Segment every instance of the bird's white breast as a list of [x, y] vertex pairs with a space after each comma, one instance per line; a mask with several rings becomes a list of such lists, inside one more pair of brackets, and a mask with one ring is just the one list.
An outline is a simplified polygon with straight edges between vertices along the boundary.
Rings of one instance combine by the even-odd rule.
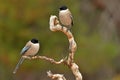
[[35, 44], [32, 43], [30, 49], [24, 54], [28, 56], [33, 56], [38, 53], [39, 49], [39, 43]]
[[66, 26], [71, 26], [72, 21], [71, 16], [71, 12], [67, 9], [68, 10], [63, 10], [59, 11], [59, 18], [61, 23]]

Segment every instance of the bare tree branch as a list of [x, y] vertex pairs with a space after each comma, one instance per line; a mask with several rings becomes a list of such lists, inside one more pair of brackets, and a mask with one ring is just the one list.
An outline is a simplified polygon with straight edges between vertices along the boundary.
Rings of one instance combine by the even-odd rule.
[[77, 80], [82, 80], [82, 76], [79, 70], [79, 68], [77, 64], [76, 63], [72, 63], [71, 69], [76, 79]]
[[[49, 22], [50, 26], [50, 30], [55, 32], [56, 31], [60, 31], [64, 33], [67, 37], [69, 41], [69, 54], [67, 59], [67, 57], [63, 59], [62, 59], [59, 61], [55, 61], [54, 59], [46, 57], [47, 56], [36, 56], [32, 57], [26, 56], [22, 56], [23, 58], [28, 59], [40, 59], [45, 60], [51, 63], [56, 64], [62, 64], [63, 63], [70, 68], [72, 72], [76, 79], [77, 80], [82, 80], [82, 76], [79, 70], [79, 66], [74, 62], [74, 55], [77, 48], [77, 45], [74, 39], [74, 37], [70, 30], [68, 30], [65, 26], [61, 26], [58, 20], [57, 16], [53, 15], [51, 15], [50, 20], [50, 24]], [[47, 72], [48, 77], [49, 77], [53, 80], [66, 80], [66, 79], [63, 74], [54, 74], [50, 71]]]
[[74, 62], [74, 55], [77, 48], [77, 45], [74, 39], [74, 37], [69, 29], [67, 32], [67, 28], [65, 26], [61, 26], [58, 20], [57, 16], [53, 15], [51, 15], [50, 20], [50, 24], [49, 22], [50, 26], [50, 30], [53, 31], [60, 31], [64, 33], [68, 38], [69, 42], [69, 54], [68, 59], [67, 59], [65, 64], [70, 68], [74, 75], [76, 79], [77, 80], [82, 80], [82, 76], [79, 70], [79, 69], [78, 65]]
[[50, 71], [47, 72], [48, 77], [49, 77], [54, 80], [66, 80], [63, 74], [54, 74]]
[[23, 58], [31, 60], [34, 59], [40, 59], [48, 61], [51, 63], [56, 64], [60, 64], [65, 62], [67, 58], [66, 56], [65, 58], [60, 60], [61, 61], [55, 61], [54, 59], [46, 57], [47, 56], [35, 56], [31, 57], [27, 56], [22, 56]]

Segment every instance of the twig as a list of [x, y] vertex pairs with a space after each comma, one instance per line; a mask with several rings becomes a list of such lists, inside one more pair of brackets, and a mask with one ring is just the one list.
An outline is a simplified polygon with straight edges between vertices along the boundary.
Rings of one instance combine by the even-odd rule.
[[66, 80], [63, 74], [54, 74], [50, 71], [47, 71], [47, 73], [48, 77], [49, 77], [54, 80]]
[[60, 60], [61, 61], [55, 61], [54, 59], [46, 57], [47, 56], [35, 56], [31, 57], [27, 56], [22, 56], [23, 58], [31, 60], [32, 59], [40, 59], [48, 61], [51, 63], [56, 64], [60, 64], [65, 62], [67, 58], [66, 56], [65, 58]]

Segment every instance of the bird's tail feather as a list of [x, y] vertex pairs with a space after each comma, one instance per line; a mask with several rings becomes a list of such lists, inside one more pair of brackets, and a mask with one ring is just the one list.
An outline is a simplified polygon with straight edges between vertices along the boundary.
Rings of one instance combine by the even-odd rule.
[[20, 59], [13, 72], [13, 74], [15, 74], [19, 68], [19, 67], [23, 62], [25, 59], [26, 58], [21, 57]]

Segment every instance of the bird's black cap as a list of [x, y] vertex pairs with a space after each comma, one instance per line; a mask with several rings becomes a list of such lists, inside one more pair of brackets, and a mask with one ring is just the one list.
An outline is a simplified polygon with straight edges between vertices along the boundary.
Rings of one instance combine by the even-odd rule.
[[61, 10], [66, 10], [67, 8], [67, 6], [63, 5], [65, 6], [62, 6], [58, 9]]
[[30, 42], [34, 43], [38, 43], [38, 40], [34, 38], [30, 40], [32, 41]]

